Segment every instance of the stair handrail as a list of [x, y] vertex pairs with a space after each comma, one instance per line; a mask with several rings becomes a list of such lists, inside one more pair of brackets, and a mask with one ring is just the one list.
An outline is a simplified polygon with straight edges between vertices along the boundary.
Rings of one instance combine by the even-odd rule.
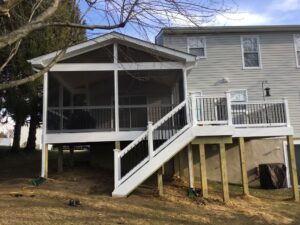
[[[164, 122], [171, 118], [174, 115], [181, 109], [184, 107], [189, 108], [189, 99], [186, 99], [183, 101], [173, 109], [154, 124], [153, 123], [149, 121], [148, 123], [147, 130], [145, 131], [127, 146], [122, 150], [118, 149], [114, 149], [115, 174], [115, 187], [119, 186], [119, 185], [123, 179], [121, 177], [121, 158], [131, 150], [138, 144], [147, 137], [148, 137], [148, 147], [149, 153], [148, 160], [152, 160], [151, 159], [154, 155], [155, 148], [154, 150], [153, 147], [153, 139], [152, 135], [154, 130], [161, 126]], [[137, 165], [136, 168], [135, 168], [131, 170], [136, 170], [142, 165]]]
[[[170, 118], [177, 112], [185, 105], [186, 105], [187, 101], [188, 100], [185, 100], [183, 101], [168, 113], [159, 120], [154, 124], [152, 125], [152, 129], [155, 130], [157, 128], [167, 120]], [[149, 120], [147, 130], [145, 131], [132, 142], [122, 150], [119, 150], [119, 154], [121, 158], [123, 156], [128, 152], [137, 144], [147, 136], [149, 132], [149, 123], [151, 123]]]

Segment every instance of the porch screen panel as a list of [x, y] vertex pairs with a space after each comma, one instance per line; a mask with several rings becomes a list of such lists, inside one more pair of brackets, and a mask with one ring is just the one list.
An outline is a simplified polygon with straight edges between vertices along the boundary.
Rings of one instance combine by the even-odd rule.
[[151, 71], [120, 71], [118, 76], [119, 82], [119, 106], [120, 104], [119, 114], [120, 130], [145, 130], [149, 121], [155, 123], [174, 108], [180, 101], [183, 95], [182, 90], [182, 72], [179, 70], [153, 70]]
[[49, 79], [49, 99], [52, 98], [48, 105], [48, 132], [77, 132], [81, 131], [85, 132], [90, 131], [110, 131], [114, 130], [115, 121], [114, 114], [114, 81], [113, 72], [89, 72], [61, 72], [51, 73]]

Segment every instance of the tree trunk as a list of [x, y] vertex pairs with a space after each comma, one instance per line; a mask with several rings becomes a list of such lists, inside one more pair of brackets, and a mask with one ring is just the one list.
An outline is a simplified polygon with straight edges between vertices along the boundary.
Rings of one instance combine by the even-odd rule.
[[34, 113], [33, 113], [29, 116], [31, 117], [30, 121], [30, 125], [29, 130], [27, 141], [26, 148], [25, 147], [26, 152], [33, 152], [35, 150], [36, 146], [36, 132], [38, 124], [38, 118], [36, 114]]
[[13, 143], [11, 150], [11, 152], [17, 152], [20, 150], [20, 146], [21, 130], [22, 123], [21, 121], [19, 117], [18, 119], [18, 115], [15, 120], [14, 132]]

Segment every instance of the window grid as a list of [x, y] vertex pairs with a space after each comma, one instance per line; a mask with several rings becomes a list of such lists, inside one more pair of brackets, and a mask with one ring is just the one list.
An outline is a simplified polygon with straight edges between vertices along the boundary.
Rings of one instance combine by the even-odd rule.
[[192, 54], [197, 56], [197, 59], [203, 58], [207, 58], [206, 44], [206, 40], [205, 37], [201, 36], [203, 37], [188, 37], [187, 39], [188, 53]]
[[241, 36], [241, 46], [242, 52], [243, 68], [246, 69], [260, 69], [262, 64], [261, 63], [260, 46], [259, 37], [257, 36]]

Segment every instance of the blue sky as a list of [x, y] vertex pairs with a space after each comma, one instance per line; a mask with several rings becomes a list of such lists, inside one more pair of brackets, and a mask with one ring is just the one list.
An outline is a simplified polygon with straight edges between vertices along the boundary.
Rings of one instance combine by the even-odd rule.
[[[300, 0], [225, 0], [228, 2], [227, 6], [231, 8], [230, 12], [217, 15], [210, 21], [201, 25], [205, 26], [227, 26], [250, 25], [277, 25], [300, 24]], [[148, 29], [147, 32], [140, 31], [139, 28], [134, 27], [129, 24], [125, 29], [120, 29], [116, 31], [144, 39], [154, 40], [155, 35], [158, 33], [159, 29], [153, 30]], [[95, 15], [97, 13], [90, 12], [86, 18], [88, 24], [98, 23], [101, 19], [103, 21], [104, 17], [101, 18]], [[190, 22], [180, 19], [174, 19], [172, 26], [191, 26]], [[108, 31], [96, 30], [98, 31], [88, 32], [89, 39], [90, 38], [100, 35]], [[85, 7], [81, 5], [82, 12]]]

